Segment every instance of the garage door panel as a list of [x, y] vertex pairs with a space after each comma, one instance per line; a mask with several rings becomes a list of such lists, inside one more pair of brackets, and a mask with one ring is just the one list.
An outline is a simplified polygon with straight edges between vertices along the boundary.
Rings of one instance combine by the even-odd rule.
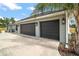
[[44, 34], [42, 37], [53, 39], [59, 40], [57, 39], [59, 39], [58, 36], [54, 35]]
[[21, 24], [21, 33], [23, 34], [35, 36], [35, 23], [32, 23], [28, 24]]
[[55, 21], [48, 21], [42, 22], [40, 23], [40, 27], [41, 29], [40, 28], [41, 35], [39, 36], [43, 37], [53, 39], [59, 40], [59, 21], [57, 20], [53, 20]]

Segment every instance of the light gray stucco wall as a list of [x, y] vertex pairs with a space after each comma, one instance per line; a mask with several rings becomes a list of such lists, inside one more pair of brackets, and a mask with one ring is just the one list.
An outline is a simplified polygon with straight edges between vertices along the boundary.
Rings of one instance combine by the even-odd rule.
[[60, 43], [61, 41], [64, 45], [65, 44], [66, 38], [66, 23], [64, 24], [62, 24], [62, 19], [64, 18], [60, 18], [59, 22], [60, 26]]
[[8, 32], [12, 32], [11, 28], [13, 27], [9, 25], [8, 26]]
[[18, 26], [18, 30], [17, 31], [19, 35], [20, 33], [20, 23]]
[[38, 20], [35, 25], [35, 33], [36, 37], [40, 37], [40, 22]]
[[8, 25], [8, 32], [16, 32], [16, 26], [14, 25]]

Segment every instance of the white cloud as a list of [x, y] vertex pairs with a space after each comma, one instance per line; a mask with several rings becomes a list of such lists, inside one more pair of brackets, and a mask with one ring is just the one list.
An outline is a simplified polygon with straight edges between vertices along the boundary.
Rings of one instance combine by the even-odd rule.
[[35, 8], [33, 7], [28, 7], [27, 9], [31, 10], [35, 10]]
[[28, 17], [30, 16], [25, 13], [20, 14], [24, 17]]
[[1, 15], [0, 18], [3, 18]]
[[[2, 2], [1, 5], [5, 6], [11, 10], [18, 10], [22, 9], [22, 7], [17, 5], [16, 3], [11, 3], [13, 2], [8, 3]], [[5, 8], [2, 9], [7, 10]]]
[[[46, 3], [52, 3], [52, 0], [42, 0], [42, 1], [41, 0], [0, 0], [0, 2], [14, 2], [14, 3], [26, 3], [27, 2], [27, 3], [45, 3], [46, 2]], [[60, 0], [53, 0], [54, 3], [57, 1], [57, 2], [60, 2], [60, 3], [62, 2], [63, 3], [62, 1], [60, 2]], [[66, 1], [70, 1], [71, 2], [71, 0], [65, 0], [65, 3]], [[75, 1], [76, 2], [76, 0], [72, 0], [72, 1]], [[64, 1], [64, 0], [63, 1]], [[79, 0], [78, 1], [79, 1]]]
[[16, 22], [17, 21], [21, 19], [15, 18]]
[[0, 5], [0, 9], [4, 11], [7, 11], [7, 8], [1, 5], [3, 4], [0, 4]]

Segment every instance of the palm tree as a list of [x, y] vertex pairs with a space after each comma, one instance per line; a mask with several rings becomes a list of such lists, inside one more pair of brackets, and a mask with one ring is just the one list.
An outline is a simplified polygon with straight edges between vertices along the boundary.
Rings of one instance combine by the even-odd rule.
[[13, 17], [11, 17], [10, 20], [10, 22], [14, 23], [15, 21]]
[[[63, 9], [63, 3], [59, 4], [61, 3], [40, 3], [38, 4], [37, 4], [35, 8], [37, 9], [35, 10], [38, 10], [42, 12], [42, 14], [45, 10], [46, 8], [47, 12], [50, 11], [54, 11], [57, 9]], [[54, 9], [55, 9], [55, 10], [54, 10]]]
[[3, 17], [5, 25], [6, 25], [7, 30], [8, 30], [8, 26], [10, 21], [10, 19], [6, 17]]
[[35, 10], [38, 10], [43, 13], [45, 9], [45, 7], [49, 4], [47, 3], [40, 3], [38, 4], [37, 4], [35, 8], [37, 9]]
[[75, 40], [76, 42], [75, 47], [75, 51], [78, 55], [79, 53], [79, 40], [78, 35], [79, 37], [79, 30], [78, 32], [79, 28], [79, 3], [69, 3], [61, 4], [57, 3], [59, 4], [55, 3], [49, 3], [44, 5], [44, 3], [40, 4], [39, 3], [36, 7], [36, 9], [43, 11], [44, 11], [44, 8], [48, 8], [52, 10], [50, 11], [53, 11], [53, 9], [60, 8], [64, 10], [66, 11], [64, 12], [67, 12], [69, 14], [73, 13], [73, 14], [75, 17], [77, 24], [77, 32], [76, 30], [77, 36], [77, 40]]
[[47, 7], [51, 10], [49, 11], [56, 11], [56, 8], [58, 10], [63, 8], [63, 3], [59, 4], [61, 3], [49, 3]]
[[2, 27], [3, 21], [1, 17], [0, 20], [0, 27]]
[[4, 19], [0, 18], [0, 27], [5, 27], [5, 23]]
[[2, 28], [6, 28], [8, 31], [8, 26], [11, 22], [12, 25], [15, 21], [13, 17], [9, 18], [5, 17], [1, 18], [0, 19], [0, 27]]
[[3, 17], [4, 23], [6, 26], [5, 26], [7, 29], [8, 31], [8, 26], [11, 22], [13, 24], [15, 21], [13, 17], [11, 18]]

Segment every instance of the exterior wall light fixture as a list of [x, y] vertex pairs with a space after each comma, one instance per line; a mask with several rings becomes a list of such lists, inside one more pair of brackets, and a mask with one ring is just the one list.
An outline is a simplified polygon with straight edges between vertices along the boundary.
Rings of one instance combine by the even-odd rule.
[[64, 17], [62, 20], [62, 24], [65, 24], [66, 21]]
[[35, 26], [38, 26], [38, 24], [39, 23], [35, 22]]

